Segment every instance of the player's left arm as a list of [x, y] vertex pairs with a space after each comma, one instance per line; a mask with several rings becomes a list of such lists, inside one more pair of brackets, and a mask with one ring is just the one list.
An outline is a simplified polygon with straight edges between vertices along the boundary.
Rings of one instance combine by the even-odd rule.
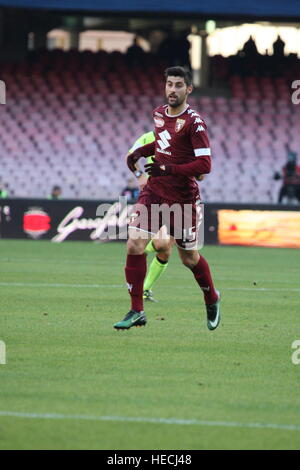
[[206, 126], [203, 120], [199, 117], [195, 117], [195, 119], [190, 123], [189, 130], [189, 135], [192, 146], [194, 151], [195, 161], [186, 164], [174, 165], [175, 167], [171, 173], [186, 176], [190, 176], [199, 177], [197, 176], [210, 173], [211, 169], [211, 150], [208, 136]]

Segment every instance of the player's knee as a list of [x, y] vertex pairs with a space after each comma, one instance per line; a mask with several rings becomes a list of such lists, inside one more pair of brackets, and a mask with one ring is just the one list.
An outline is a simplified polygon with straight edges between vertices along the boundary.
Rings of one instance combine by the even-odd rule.
[[164, 262], [168, 262], [170, 257], [170, 252], [162, 251], [161, 251], [157, 252], [157, 253], [159, 260], [163, 261]]
[[181, 254], [181, 260], [184, 265], [185, 266], [190, 269], [192, 269], [195, 267], [199, 260], [199, 254], [194, 252], [189, 252], [188, 250], [183, 254]]
[[183, 261], [182, 262], [184, 266], [190, 269], [192, 269], [194, 266], [193, 260], [189, 258], [185, 258], [181, 260]]
[[144, 251], [144, 245], [143, 240], [137, 239], [131, 239], [129, 238], [127, 242], [127, 253], [130, 254], [142, 254]]
[[161, 259], [165, 260], [165, 261], [169, 258], [171, 253], [171, 249], [170, 242], [167, 240], [162, 240], [156, 239], [158, 240], [153, 240], [153, 245], [157, 253], [159, 253]]

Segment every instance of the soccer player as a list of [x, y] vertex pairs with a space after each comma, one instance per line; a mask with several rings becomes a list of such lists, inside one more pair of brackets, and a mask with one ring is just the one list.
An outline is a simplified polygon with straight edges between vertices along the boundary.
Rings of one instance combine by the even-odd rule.
[[[165, 271], [168, 265], [168, 261], [171, 254], [174, 243], [174, 239], [170, 237], [163, 237], [161, 231], [149, 242], [145, 249], [145, 254], [157, 253], [150, 264], [147, 275], [144, 282], [144, 289], [143, 296], [144, 300], [148, 301], [157, 302], [154, 298], [152, 288]], [[144, 145], [155, 142], [155, 133], [152, 130], [139, 137], [129, 151], [131, 153]], [[146, 175], [138, 168], [134, 173], [138, 181], [140, 190], [142, 190], [147, 183], [148, 175]], [[152, 163], [154, 155], [147, 158], [147, 163]], [[199, 181], [203, 181], [204, 175], [200, 175], [195, 178]]]
[[[190, 72], [181, 67], [172, 67], [167, 69], [165, 73], [166, 81], [165, 90], [167, 101], [167, 105], [156, 108], [153, 113], [155, 128], [155, 142], [142, 146], [127, 156], [127, 163], [130, 170], [136, 171], [136, 163], [142, 157], [147, 157], [154, 154], [155, 158], [153, 162], [145, 166], [147, 172], [150, 177], [139, 198], [129, 226], [129, 236], [127, 244], [127, 257], [125, 271], [128, 289], [131, 297], [131, 309], [123, 320], [113, 325], [117, 329], [128, 329], [134, 326], [142, 326], [148, 323], [143, 308], [143, 286], [146, 273], [146, 256], [144, 252], [146, 245], [153, 234], [152, 230], [154, 215], [151, 210], [151, 205], [172, 207], [175, 203], [181, 207], [182, 220], [183, 224], [180, 236], [177, 229], [178, 223], [175, 217], [170, 221], [168, 228], [170, 235], [175, 238], [180, 258], [185, 266], [191, 270], [195, 279], [204, 295], [207, 317], [207, 325], [210, 330], [214, 330], [219, 325], [221, 316], [220, 307], [220, 294], [215, 289], [208, 264], [204, 258], [197, 250], [198, 243], [199, 205], [200, 200], [199, 189], [195, 179], [198, 174], [208, 174], [211, 169], [211, 152], [205, 124], [200, 115], [187, 104], [187, 99], [193, 88]], [[185, 206], [192, 207], [192, 217], [186, 218]], [[147, 209], [146, 218], [143, 209]]]
[[[148, 254], [156, 252], [156, 255], [150, 264], [147, 275], [144, 282], [144, 289], [143, 296], [144, 300], [156, 302], [153, 296], [152, 287], [166, 270], [168, 265], [168, 261], [171, 253], [174, 242], [172, 238], [168, 237], [163, 237], [158, 234], [155, 238], [155, 235], [145, 248], [145, 254]], [[151, 131], [140, 136], [129, 151], [131, 153], [143, 146], [155, 142], [155, 133]], [[137, 178], [140, 190], [142, 190], [147, 183], [148, 175], [146, 175], [139, 168], [133, 172]], [[150, 155], [147, 159], [147, 163], [152, 163], [154, 157]]]

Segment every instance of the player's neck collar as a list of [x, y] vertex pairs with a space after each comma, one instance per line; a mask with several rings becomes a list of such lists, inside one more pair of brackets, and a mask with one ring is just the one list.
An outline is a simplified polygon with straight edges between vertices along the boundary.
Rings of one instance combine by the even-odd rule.
[[168, 111], [168, 105], [166, 105], [165, 112], [166, 116], [173, 118], [178, 117], [185, 113], [189, 107], [189, 104], [187, 104], [184, 110], [178, 114], [174, 115], [168, 114], [167, 109]]

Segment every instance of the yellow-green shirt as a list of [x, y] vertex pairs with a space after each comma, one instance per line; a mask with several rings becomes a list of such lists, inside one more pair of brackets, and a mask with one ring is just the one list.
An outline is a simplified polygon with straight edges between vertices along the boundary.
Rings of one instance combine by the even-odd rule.
[[[151, 131], [149, 132], [144, 134], [137, 139], [132, 147], [130, 148], [129, 153], [131, 153], [137, 149], [143, 146], [151, 143], [155, 141], [155, 135], [153, 131]], [[147, 163], [152, 163], [154, 156], [154, 155], [147, 158]]]

